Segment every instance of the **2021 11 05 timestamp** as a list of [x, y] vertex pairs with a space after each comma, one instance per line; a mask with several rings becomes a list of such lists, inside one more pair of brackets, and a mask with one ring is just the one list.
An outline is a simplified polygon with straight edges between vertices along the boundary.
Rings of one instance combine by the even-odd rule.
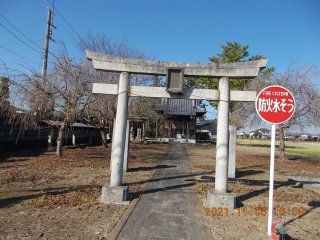
[[[268, 214], [267, 208], [255, 208], [254, 211], [247, 211], [247, 208], [237, 208], [236, 211], [229, 211], [228, 208], [206, 208], [206, 216], [228, 216], [232, 215], [237, 216], [248, 216], [246, 215], [264, 216]], [[297, 215], [301, 216], [305, 213], [304, 212], [303, 208], [294, 208], [290, 209], [280, 208], [274, 208], [274, 214], [277, 215], [282, 215], [280, 216], [288, 215], [297, 216]]]

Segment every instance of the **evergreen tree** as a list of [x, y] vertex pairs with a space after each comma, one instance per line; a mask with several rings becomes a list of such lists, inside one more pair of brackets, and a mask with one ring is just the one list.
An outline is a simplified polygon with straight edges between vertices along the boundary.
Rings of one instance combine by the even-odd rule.
[[9, 79], [6, 77], [1, 77], [0, 80], [0, 110], [3, 111], [7, 110], [10, 104], [10, 102], [8, 100], [10, 96], [9, 89]]
[[153, 75], [151, 79], [152, 83], [152, 86], [155, 87], [164, 87], [165, 85], [165, 80], [162, 76], [154, 75], [154, 77]]
[[[218, 63], [231, 63], [251, 61], [261, 60], [267, 58], [262, 55], [255, 55], [250, 58], [248, 57], [250, 56], [248, 51], [249, 45], [243, 46], [239, 43], [235, 42], [230, 42], [226, 41], [227, 45], [225, 46], [221, 46], [223, 50], [220, 54], [218, 52], [217, 56], [213, 56], [208, 58], [211, 62]], [[196, 83], [197, 87], [208, 89], [218, 89], [219, 82], [220, 78], [208, 78], [202, 77], [197, 79]], [[245, 90], [253, 79], [238, 79], [230, 78], [230, 90]], [[273, 67], [269, 68], [266, 68], [259, 73], [259, 75], [263, 75], [266, 77], [272, 73], [276, 69]], [[237, 104], [235, 101], [230, 104], [230, 111], [232, 112]], [[210, 104], [211, 106], [215, 107], [219, 106], [217, 101], [211, 101]]]

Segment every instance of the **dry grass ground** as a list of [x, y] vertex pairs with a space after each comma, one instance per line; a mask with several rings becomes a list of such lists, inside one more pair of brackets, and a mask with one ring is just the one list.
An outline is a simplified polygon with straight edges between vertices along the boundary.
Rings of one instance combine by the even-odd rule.
[[[295, 153], [300, 155], [304, 155], [312, 157], [316, 157], [320, 158], [320, 152], [319, 150], [320, 142], [302, 141], [287, 141], [285, 142], [286, 148], [285, 152], [288, 153]], [[262, 140], [239, 139], [238, 144], [239, 146], [248, 147], [258, 147], [261, 149], [265, 148], [263, 149], [267, 150], [270, 149], [270, 141]], [[276, 148], [278, 148], [279, 144], [279, 140], [276, 140]]]
[[[1, 153], [0, 160], [0, 239], [105, 239], [126, 210], [127, 206], [111, 204], [101, 204], [96, 201], [100, 194], [102, 186], [110, 180], [110, 148], [78, 146], [64, 148], [64, 157], [60, 159], [55, 159], [55, 153], [42, 150], [18, 151]], [[237, 150], [237, 178], [229, 181], [229, 189], [237, 195], [237, 206], [240, 210], [228, 211], [228, 217], [224, 208], [221, 216], [212, 216], [212, 210], [207, 217], [207, 221], [212, 231], [214, 239], [267, 239], [267, 217], [263, 209], [268, 207], [268, 197], [270, 150], [270, 142], [266, 141], [238, 141]], [[310, 190], [289, 184], [284, 177], [288, 175], [314, 177], [319, 175], [320, 165], [319, 158], [296, 154], [287, 154], [290, 160], [282, 162], [276, 161], [276, 166], [274, 201], [274, 207], [285, 209], [285, 214], [274, 215], [274, 221], [285, 222], [290, 229], [289, 235], [295, 239], [319, 239], [320, 201], [320, 195]], [[130, 185], [130, 192], [136, 197], [140, 194], [144, 184], [167, 149], [167, 144], [154, 144], [150, 145], [133, 142], [130, 148], [129, 172], [124, 174], [124, 183]], [[196, 174], [195, 184], [202, 198], [206, 197], [207, 190], [214, 187], [215, 157], [215, 145], [202, 146], [189, 144], [187, 149], [193, 169]], [[305, 150], [309, 148], [300, 143], [299, 149]], [[299, 215], [303, 210], [303, 216]]]
[[[42, 150], [16, 151], [1, 153], [0, 160], [0, 239], [106, 239], [107, 234], [111, 231], [126, 210], [127, 205], [101, 204], [96, 201], [101, 192], [101, 187], [110, 181], [110, 149], [99, 146], [88, 147], [83, 145], [75, 147], [66, 147], [63, 151], [63, 158], [56, 160], [55, 153]], [[130, 146], [129, 172], [125, 173], [123, 183], [129, 185], [130, 193], [137, 197], [142, 189], [144, 184], [165, 152], [167, 147], [165, 144], [153, 145], [142, 144], [137, 142], [132, 142]]]
[[[224, 208], [219, 217], [213, 209], [207, 209], [208, 214], [207, 221], [212, 233], [214, 239], [268, 239], [267, 232], [267, 215], [265, 211], [268, 207], [269, 181], [270, 153], [270, 141], [261, 141], [239, 140], [237, 142], [236, 179], [229, 180], [228, 188], [237, 195], [237, 210], [228, 211]], [[280, 222], [290, 228], [288, 239], [320, 239], [320, 194], [316, 192], [289, 184], [285, 176], [291, 175], [298, 176], [319, 177], [320, 163], [320, 158], [306, 156], [295, 154], [287, 154], [290, 160], [282, 162], [276, 161], [275, 166], [276, 171], [275, 175], [274, 192], [274, 208], [278, 208], [278, 214], [273, 214], [273, 222]], [[214, 187], [215, 157], [215, 146], [188, 145], [188, 152], [194, 173], [198, 175], [195, 182], [199, 193], [204, 200], [206, 198], [207, 190]], [[308, 148], [304, 143], [300, 143], [299, 148]]]

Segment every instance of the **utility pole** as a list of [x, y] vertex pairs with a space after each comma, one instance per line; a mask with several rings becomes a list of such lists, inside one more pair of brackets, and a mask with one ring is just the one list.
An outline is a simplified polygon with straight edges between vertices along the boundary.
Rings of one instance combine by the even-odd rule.
[[44, 51], [43, 61], [42, 74], [42, 82], [45, 87], [46, 85], [46, 80], [47, 70], [48, 52], [50, 36], [51, 20], [51, 11], [48, 7], [47, 25], [46, 30], [46, 35]]
[[[46, 90], [47, 80], [46, 78], [47, 74], [47, 70], [48, 54], [49, 42], [51, 35], [51, 24], [52, 26], [51, 19], [51, 10], [48, 8], [47, 7], [48, 12], [46, 30], [46, 34], [44, 50], [43, 62], [42, 71], [42, 85], [45, 96], [41, 96], [46, 98], [48, 96], [45, 90]], [[52, 128], [50, 131], [50, 133], [48, 136], [48, 148], [52, 146], [52, 142], [53, 130]]]

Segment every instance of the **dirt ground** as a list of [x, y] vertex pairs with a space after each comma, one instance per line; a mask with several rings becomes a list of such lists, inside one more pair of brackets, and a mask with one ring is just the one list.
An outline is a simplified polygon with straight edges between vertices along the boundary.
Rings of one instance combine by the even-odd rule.
[[[102, 204], [97, 202], [102, 186], [110, 181], [110, 148], [105, 149], [100, 146], [90, 146], [81, 145], [76, 147], [66, 147], [63, 152], [64, 157], [56, 160], [55, 153], [44, 150], [16, 151], [0, 153], [0, 239], [107, 239], [107, 235], [115, 226], [128, 207], [124, 205]], [[267, 235], [267, 216], [269, 181], [270, 149], [263, 146], [255, 146], [237, 145], [236, 179], [229, 180], [229, 190], [236, 194], [237, 200], [237, 209], [232, 211], [224, 209], [219, 214], [215, 210], [205, 211], [207, 223], [211, 230], [214, 239], [269, 239]], [[292, 160], [282, 162], [276, 161], [275, 189], [274, 194], [274, 207], [278, 209], [278, 215], [274, 215], [274, 220], [285, 224], [289, 229], [288, 239], [320, 239], [320, 194], [313, 191], [288, 182], [285, 176], [319, 177], [320, 159], [291, 154], [287, 156]], [[136, 199], [141, 192], [146, 181], [167, 149], [167, 144], [153, 144], [149, 145], [136, 142], [131, 142], [130, 149], [129, 172], [124, 174], [124, 183], [130, 185], [130, 191]], [[205, 200], [208, 188], [214, 188], [215, 156], [215, 145], [195, 145], [191, 144], [187, 147], [195, 178], [194, 182], [201, 197]]]
[[[228, 187], [236, 196], [237, 210], [232, 210], [206, 209], [205, 199], [209, 188], [214, 188], [215, 156], [215, 145], [188, 145], [188, 152], [193, 169], [196, 178], [195, 182], [199, 193], [204, 201], [204, 208], [206, 215], [207, 223], [211, 230], [212, 235], [214, 239], [271, 239], [267, 236], [268, 216], [269, 177], [270, 159], [270, 147], [260, 146], [248, 146], [237, 144], [236, 163], [236, 178], [229, 181]], [[290, 160], [280, 162], [276, 160], [275, 165], [274, 206], [273, 222], [279, 222], [289, 228], [289, 232], [284, 239], [320, 239], [320, 191], [313, 191], [309, 189], [302, 188], [294, 183], [288, 182], [286, 176], [319, 177], [320, 163], [320, 159], [313, 157], [304, 157], [300, 155], [288, 154], [287, 156]]]
[[[110, 181], [110, 148], [104, 148], [100, 146], [91, 146], [81, 145], [74, 147], [64, 147], [63, 152], [63, 158], [57, 159], [54, 152], [43, 150], [17, 151], [9, 151], [0, 154], [0, 239], [107, 239], [107, 235], [114, 227], [129, 206], [112, 204], [102, 204], [97, 202], [102, 186]], [[138, 142], [130, 143], [129, 172], [124, 173], [123, 183], [129, 185], [129, 191], [134, 197], [138, 197], [146, 181], [167, 149], [167, 145], [163, 144], [152, 145], [142, 144]]]

